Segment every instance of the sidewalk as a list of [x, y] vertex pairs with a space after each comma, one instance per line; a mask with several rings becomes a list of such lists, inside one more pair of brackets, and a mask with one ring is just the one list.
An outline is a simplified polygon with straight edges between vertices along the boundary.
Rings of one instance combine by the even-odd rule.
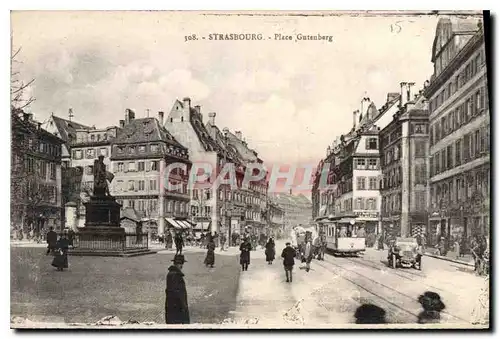
[[475, 263], [473, 258], [472, 255], [466, 255], [462, 257], [450, 256], [443, 256], [436, 254], [436, 250], [432, 251], [430, 249], [426, 249], [424, 255], [427, 256], [442, 260], [465, 265], [473, 267], [475, 266]]
[[[424, 252], [424, 256], [426, 256], [438, 259], [455, 263], [474, 267], [474, 260], [472, 256], [473, 255], [466, 255], [462, 257], [450, 256], [443, 256], [436, 254], [437, 250], [432, 248], [426, 248]], [[377, 250], [377, 245], [373, 246], [375, 247], [368, 247], [365, 249], [370, 250]], [[384, 251], [387, 251], [388, 249], [386, 245], [384, 245]]]

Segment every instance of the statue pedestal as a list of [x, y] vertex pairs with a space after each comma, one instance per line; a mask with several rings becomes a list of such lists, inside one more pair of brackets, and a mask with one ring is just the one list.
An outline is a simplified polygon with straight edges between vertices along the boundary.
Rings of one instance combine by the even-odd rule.
[[148, 249], [148, 237], [145, 235], [126, 234], [124, 228], [120, 227], [120, 211], [121, 205], [116, 202], [115, 197], [92, 197], [88, 203], [85, 203], [86, 215], [85, 227], [81, 228], [77, 234], [74, 243], [74, 248], [69, 251], [70, 255], [79, 256], [113, 256], [128, 257], [156, 253]]

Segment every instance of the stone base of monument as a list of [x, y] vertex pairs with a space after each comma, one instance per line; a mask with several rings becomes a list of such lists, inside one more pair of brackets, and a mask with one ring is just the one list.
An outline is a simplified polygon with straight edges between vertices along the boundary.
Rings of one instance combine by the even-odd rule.
[[86, 210], [86, 225], [75, 234], [74, 247], [69, 249], [69, 254], [73, 256], [106, 256], [129, 257], [157, 253], [148, 248], [148, 239], [147, 234], [127, 234], [124, 229], [120, 227], [120, 206], [113, 197], [91, 197], [91, 200], [85, 204]]

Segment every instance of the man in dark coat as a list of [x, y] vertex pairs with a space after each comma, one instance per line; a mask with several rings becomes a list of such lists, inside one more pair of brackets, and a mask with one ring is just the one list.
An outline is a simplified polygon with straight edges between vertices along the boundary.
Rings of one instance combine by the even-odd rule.
[[250, 251], [252, 250], [252, 246], [248, 238], [245, 238], [240, 246], [240, 264], [242, 268], [242, 271], [246, 271], [248, 270], [248, 266], [250, 263]]
[[186, 287], [184, 279], [184, 273], [181, 272], [184, 263], [187, 262], [184, 257], [184, 255], [175, 255], [173, 260], [173, 265], [168, 268], [168, 273], [166, 277], [166, 288], [165, 317], [167, 324], [189, 324], [190, 321]]
[[178, 232], [175, 237], [174, 242], [175, 240], [176, 251], [176, 255], [182, 254], [182, 251], [184, 244], [183, 238], [180, 232]]
[[296, 251], [295, 249], [291, 247], [291, 243], [287, 242], [285, 247], [282, 252], [281, 256], [283, 259], [283, 263], [286, 275], [286, 282], [292, 282], [292, 273], [293, 267], [295, 262], [294, 259], [296, 256]]
[[47, 232], [46, 240], [48, 245], [47, 248], [47, 255], [52, 251], [56, 249], [58, 239], [57, 234], [53, 229], [53, 227], [50, 227], [50, 229], [48, 233]]

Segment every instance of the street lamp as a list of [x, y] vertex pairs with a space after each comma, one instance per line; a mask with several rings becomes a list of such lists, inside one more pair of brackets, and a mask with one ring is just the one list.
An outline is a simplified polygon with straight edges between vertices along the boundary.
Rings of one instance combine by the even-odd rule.
[[[227, 201], [228, 199], [227, 188], [227, 184], [225, 184], [224, 187], [224, 225], [226, 229], [227, 227], [228, 233], [228, 242], [231, 246], [231, 221], [229, 218], [229, 225], [227, 221], [228, 219]], [[225, 166], [227, 162], [228, 140], [228, 136], [229, 130], [226, 126], [223, 130], [225, 148], [224, 153], [224, 166]]]

